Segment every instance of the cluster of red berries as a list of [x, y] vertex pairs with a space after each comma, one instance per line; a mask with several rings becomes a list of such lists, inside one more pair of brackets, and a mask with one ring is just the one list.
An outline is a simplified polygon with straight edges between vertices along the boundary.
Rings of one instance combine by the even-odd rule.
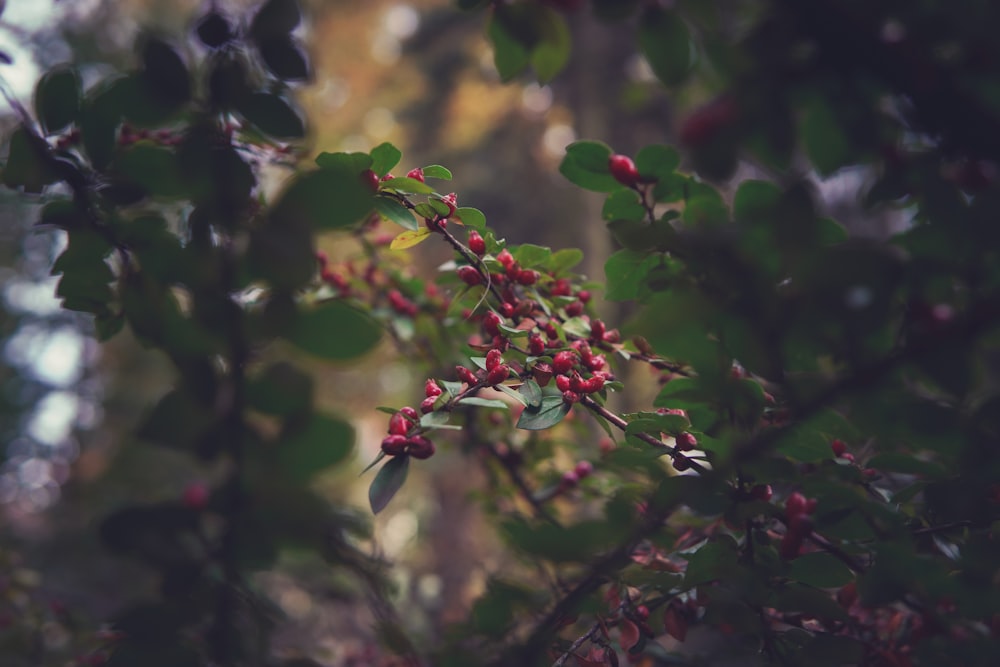
[[584, 479], [590, 476], [593, 472], [593, 466], [589, 461], [583, 460], [577, 463], [572, 470], [567, 471], [561, 476], [559, 487], [560, 491], [566, 491], [575, 487]]
[[413, 432], [419, 424], [419, 413], [413, 408], [408, 406], [402, 408], [392, 415], [389, 422], [388, 435], [382, 440], [381, 448], [384, 453], [390, 456], [408, 455], [418, 459], [427, 459], [435, 453], [435, 446], [428, 438], [421, 434]]
[[779, 549], [780, 556], [787, 560], [793, 559], [799, 555], [804, 540], [813, 532], [813, 522], [810, 516], [816, 509], [817, 501], [813, 499], [808, 499], [799, 492], [792, 492], [785, 501], [786, 531], [782, 539]]

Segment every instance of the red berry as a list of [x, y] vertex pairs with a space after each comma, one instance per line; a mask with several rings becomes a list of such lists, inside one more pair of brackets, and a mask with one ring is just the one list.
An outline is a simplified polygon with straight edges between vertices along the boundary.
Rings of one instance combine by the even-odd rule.
[[635, 610], [635, 615], [639, 620], [644, 621], [648, 619], [650, 613], [648, 608], [644, 605], [638, 605]]
[[[578, 402], [581, 398], [579, 394], [573, 391], [563, 391], [562, 395], [564, 402], [571, 404]], [[558, 386], [558, 378], [557, 380], [557, 388]]]
[[449, 193], [449, 194], [442, 196], [440, 200], [448, 207], [449, 211], [446, 217], [448, 217], [455, 213], [457, 206], [457, 197], [456, 193]]
[[483, 318], [483, 328], [485, 332], [491, 336], [496, 336], [500, 335], [499, 325], [504, 321], [500, 315], [493, 311], [488, 311]]
[[435, 453], [435, 446], [429, 439], [422, 435], [417, 435], [407, 439], [407, 451], [413, 458], [420, 459], [427, 459]]
[[593, 471], [593, 465], [588, 461], [583, 460], [577, 463], [574, 470], [579, 479], [583, 479], [591, 475]]
[[424, 175], [422, 168], [414, 168], [407, 173], [406, 177], [422, 182], [426, 181]]
[[481, 235], [475, 230], [470, 230], [468, 240], [469, 249], [478, 256], [482, 257], [486, 251], [486, 246], [485, 241]]
[[538, 272], [531, 270], [519, 270], [515, 279], [519, 284], [526, 286], [534, 285], [537, 281], [538, 277]]
[[440, 396], [443, 392], [442, 388], [439, 386], [435, 380], [430, 378], [425, 381], [425, 397], [435, 397]]
[[610, 157], [608, 164], [610, 172], [615, 179], [624, 185], [631, 187], [635, 186], [639, 182], [640, 178], [638, 171], [635, 164], [632, 159], [625, 155], [615, 154]]
[[478, 270], [471, 266], [462, 266], [457, 269], [457, 274], [459, 278], [469, 286], [475, 286], [481, 284], [483, 281], [482, 276]]
[[488, 385], [492, 386], [500, 384], [508, 378], [510, 370], [509, 366], [502, 364], [488, 371], [486, 382]]
[[401, 412], [397, 412], [390, 417], [388, 431], [390, 435], [406, 435], [415, 420], [411, 420]]
[[679, 132], [679, 136], [682, 143], [691, 146], [698, 146], [713, 138], [721, 129], [735, 121], [738, 111], [735, 102], [729, 96], [723, 96], [708, 103], [692, 114], [682, 125]]
[[385, 437], [381, 444], [381, 448], [384, 453], [391, 456], [395, 456], [403, 454], [406, 450], [408, 441], [405, 435], [395, 434]]
[[677, 448], [683, 451], [689, 451], [695, 448], [697, 444], [697, 438], [690, 433], [684, 432], [677, 435], [675, 438]]
[[598, 319], [591, 322], [591, 338], [596, 342], [600, 342], [603, 340], [606, 329], [604, 322]]
[[577, 357], [572, 351], [563, 351], [556, 354], [553, 359], [553, 364], [552, 364], [554, 372], [561, 375], [564, 375], [574, 368], [577, 362]]
[[606, 366], [606, 357], [603, 355], [595, 355], [586, 362], [588, 368], [592, 371], [598, 371], [602, 369]]
[[834, 439], [831, 443], [831, 448], [835, 456], [839, 457], [843, 456], [847, 449], [846, 444], [842, 441], [838, 439]]
[[594, 393], [599, 391], [604, 388], [605, 378], [601, 375], [595, 375], [584, 382], [582, 390], [583, 393]]
[[855, 457], [852, 453], [848, 452], [846, 452], [839, 456], [839, 458], [845, 459], [844, 460], [852, 463], [855, 461]]
[[793, 517], [802, 515], [806, 512], [807, 500], [800, 492], [793, 492], [786, 500], [785, 504], [786, 516], [790, 519]]
[[564, 278], [556, 280], [551, 289], [552, 296], [570, 296], [571, 292], [571, 286], [570, 281]]
[[539, 356], [545, 353], [545, 342], [538, 333], [534, 333], [530, 335], [528, 342], [528, 349], [530, 354], [534, 356]]
[[198, 482], [194, 482], [185, 487], [182, 498], [182, 502], [185, 507], [196, 510], [202, 510], [207, 506], [210, 494], [208, 487], [204, 483]]
[[565, 308], [566, 314], [571, 317], [575, 317], [581, 315], [583, 312], [583, 303], [578, 300], [568, 304]]
[[564, 375], [557, 375], [555, 379], [556, 383], [556, 387], [562, 392], [569, 391], [571, 383], [570, 378]]
[[764, 501], [766, 502], [770, 500], [773, 494], [772, 486], [768, 485], [763, 485], [757, 484], [750, 490], [750, 494], [753, 499]]
[[575, 471], [566, 471], [562, 476], [560, 486], [563, 488], [571, 488], [576, 486], [579, 482], [579, 478]]
[[373, 192], [377, 192], [379, 188], [379, 178], [372, 169], [368, 169], [361, 173], [362, 182]]
[[399, 409], [399, 412], [411, 420], [415, 422], [419, 420], [419, 414], [414, 408], [409, 406], [406, 406]]
[[456, 374], [461, 381], [471, 386], [477, 384], [478, 380], [473, 372], [469, 369], [463, 366], [456, 366], [455, 368]]
[[435, 403], [438, 399], [437, 395], [425, 398], [420, 405], [420, 411], [425, 414], [428, 413], [433, 412]]
[[497, 349], [490, 349], [486, 356], [485, 365], [487, 371], [491, 371], [503, 363], [503, 354]]
[[578, 299], [585, 304], [589, 302], [591, 298], [591, 293], [586, 290], [580, 290], [577, 294]]
[[515, 310], [514, 306], [510, 303], [506, 302], [500, 305], [500, 310], [505, 318], [509, 318], [514, 314]]
[[507, 271], [514, 265], [515, 261], [512, 254], [505, 247], [497, 256], [497, 260]]

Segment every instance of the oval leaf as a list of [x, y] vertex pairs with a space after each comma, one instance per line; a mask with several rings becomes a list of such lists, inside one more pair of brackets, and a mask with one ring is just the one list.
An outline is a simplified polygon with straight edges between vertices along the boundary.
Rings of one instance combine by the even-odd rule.
[[404, 231], [394, 238], [390, 245], [390, 250], [403, 250], [415, 246], [423, 241], [431, 235], [431, 231], [428, 227], [423, 227], [415, 230]]
[[570, 410], [570, 405], [563, 401], [562, 395], [549, 395], [543, 396], [537, 408], [527, 407], [521, 414], [517, 423], [517, 428], [528, 430], [542, 430], [550, 428], [563, 420]]
[[287, 336], [288, 340], [300, 349], [321, 358], [338, 361], [348, 360], [358, 357], [374, 348], [381, 339], [381, 330], [377, 323], [363, 313], [341, 302], [335, 301], [299, 313]]
[[280, 96], [275, 94], [258, 92], [247, 96], [238, 104], [238, 111], [249, 121], [264, 133], [273, 137], [281, 139], [293, 139], [305, 137], [305, 126], [302, 119], [287, 101]]
[[47, 134], [58, 132], [76, 120], [80, 107], [81, 85], [79, 75], [74, 68], [67, 66], [59, 66], [45, 73], [39, 80], [35, 90], [34, 101], [37, 116], [43, 128]]
[[369, 500], [373, 513], [377, 514], [385, 507], [404, 484], [407, 476], [410, 456], [398, 456], [390, 459], [378, 472], [369, 489]]

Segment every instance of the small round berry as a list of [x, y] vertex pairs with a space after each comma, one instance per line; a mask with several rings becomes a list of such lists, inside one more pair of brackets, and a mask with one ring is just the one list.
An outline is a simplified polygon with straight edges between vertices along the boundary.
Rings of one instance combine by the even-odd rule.
[[785, 506], [786, 516], [790, 519], [793, 517], [802, 515], [806, 512], [807, 500], [800, 492], [794, 492], [786, 498]]
[[420, 405], [420, 411], [425, 414], [429, 413], [434, 411], [434, 407], [436, 402], [438, 399], [437, 395], [425, 398]]
[[384, 453], [390, 456], [396, 456], [405, 453], [408, 441], [405, 435], [395, 434], [388, 436], [382, 440], [381, 448]]
[[455, 368], [456, 374], [461, 381], [471, 386], [477, 384], [478, 380], [473, 372], [469, 369], [463, 366], [456, 366]]
[[449, 211], [446, 217], [453, 215], [457, 209], [457, 197], [456, 193], [449, 193], [449, 194], [442, 196], [440, 200], [442, 202], [448, 207]]
[[485, 365], [487, 371], [491, 371], [503, 363], [503, 354], [497, 349], [490, 349], [486, 356]]
[[640, 181], [640, 176], [635, 164], [632, 159], [624, 155], [616, 154], [609, 157], [608, 167], [613, 177], [622, 184], [631, 187], [635, 186]]
[[468, 238], [468, 245], [470, 250], [478, 256], [482, 257], [486, 251], [486, 246], [485, 241], [481, 235], [475, 230], [470, 230]]
[[570, 391], [571, 379], [565, 375], [557, 375], [555, 379], [556, 383], [556, 387], [562, 392]]
[[503, 319], [500, 315], [493, 311], [489, 311], [484, 315], [483, 322], [483, 330], [491, 336], [496, 336], [500, 334], [499, 325], [502, 323]]
[[528, 349], [530, 354], [534, 356], [539, 356], [545, 353], [545, 343], [541, 336], [536, 333], [530, 335], [528, 342]]
[[379, 178], [372, 169], [368, 169], [361, 173], [362, 182], [373, 192], [378, 192], [379, 186]]
[[586, 304], [591, 300], [592, 296], [590, 292], [586, 290], [580, 290], [576, 296], [582, 303]]
[[[562, 397], [564, 402], [570, 404], [577, 403], [581, 398], [579, 394], [573, 391], [563, 391]], [[558, 385], [558, 378], [557, 380], [557, 387]]]
[[560, 485], [563, 488], [572, 488], [579, 484], [580, 480], [576, 472], [571, 470], [564, 473], [561, 478]]
[[677, 435], [675, 438], [677, 448], [683, 451], [689, 451], [693, 449], [697, 446], [697, 438], [688, 432], [684, 432]]
[[413, 458], [420, 459], [427, 459], [435, 453], [435, 447], [432, 441], [422, 435], [417, 435], [408, 439], [407, 444], [407, 451]]
[[502, 364], [488, 371], [486, 382], [488, 385], [493, 386], [500, 384], [506, 380], [509, 376], [510, 370], [509, 366]]
[[766, 502], [770, 500], [774, 494], [771, 486], [758, 484], [751, 488], [750, 493], [751, 497], [756, 500], [760, 500]]
[[416, 180], [420, 182], [425, 182], [424, 174], [422, 168], [417, 168], [410, 170], [406, 175], [406, 177]]
[[538, 277], [538, 272], [531, 270], [519, 270], [515, 279], [518, 284], [526, 286], [534, 285], [537, 281]]
[[574, 368], [577, 362], [577, 356], [573, 352], [566, 350], [568, 351], [561, 351], [554, 356], [552, 365], [555, 373], [563, 375], [567, 373]]
[[389, 435], [406, 435], [412, 425], [414, 420], [410, 419], [401, 412], [397, 412], [390, 417], [388, 429]]
[[428, 378], [425, 382], [425, 397], [435, 397], [440, 396], [443, 392], [443, 390], [437, 383], [434, 379]]
[[842, 457], [847, 450], [846, 444], [842, 441], [838, 439], [834, 439], [830, 444], [833, 452], [836, 457]]
[[577, 300], [569, 304], [565, 308], [566, 314], [570, 317], [577, 317], [583, 313], [583, 303]]
[[478, 270], [471, 266], [462, 266], [457, 269], [457, 274], [459, 278], [469, 286], [475, 286], [481, 284], [483, 280], [482, 276]]
[[497, 256], [497, 260], [507, 271], [514, 265], [515, 261], [512, 254], [505, 247]]
[[596, 319], [591, 322], [591, 338], [596, 342], [602, 342], [606, 331], [606, 327], [603, 321], [598, 319]]
[[590, 476], [593, 471], [593, 465], [588, 461], [584, 460], [578, 462], [574, 468], [574, 471], [580, 480], [584, 479]]

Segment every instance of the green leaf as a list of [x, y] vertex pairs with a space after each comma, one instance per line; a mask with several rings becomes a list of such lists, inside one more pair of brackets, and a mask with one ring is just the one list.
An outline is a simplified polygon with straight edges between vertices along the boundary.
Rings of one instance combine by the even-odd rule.
[[539, 40], [532, 50], [529, 58], [532, 65], [540, 82], [546, 83], [556, 76], [565, 66], [569, 59], [571, 51], [571, 33], [565, 20], [556, 10], [540, 6], [534, 18], [536, 28], [539, 34]]
[[716, 226], [726, 223], [729, 217], [728, 210], [721, 195], [715, 188], [703, 183], [697, 183], [690, 186], [690, 192], [682, 216], [683, 220], [689, 225], [696, 226]]
[[521, 245], [514, 249], [512, 253], [517, 262], [524, 268], [533, 268], [544, 264], [552, 255], [550, 248], [527, 243]]
[[250, 407], [266, 414], [286, 416], [304, 412], [311, 406], [314, 387], [313, 378], [284, 360], [273, 364], [250, 380], [247, 389], [247, 401]]
[[238, 102], [237, 109], [245, 118], [265, 134], [280, 139], [299, 139], [305, 137], [305, 125], [303, 120], [288, 101], [279, 95], [272, 93], [255, 92], [245, 97]]
[[526, 68], [530, 59], [530, 53], [527, 47], [517, 39], [502, 19], [503, 15], [500, 11], [496, 11], [490, 21], [487, 30], [488, 36], [493, 45], [494, 51], [494, 63], [502, 81], [507, 83]]
[[488, 408], [505, 409], [509, 409], [509, 406], [503, 401], [495, 399], [487, 399], [479, 397], [468, 396], [459, 400], [459, 404], [464, 405]]
[[579, 264], [584, 258], [584, 254], [580, 249], [573, 248], [559, 250], [553, 253], [548, 263], [548, 267], [556, 277], [557, 276]]
[[425, 178], [434, 178], [442, 180], [452, 180], [452, 172], [445, 167], [436, 164], [423, 167], [422, 170]]
[[168, 198], [181, 198], [187, 193], [185, 177], [182, 172], [175, 152], [143, 141], [136, 144], [119, 154], [114, 162], [114, 169], [130, 183], [137, 185], [151, 195]]
[[311, 414], [303, 424], [294, 419], [287, 423], [278, 441], [274, 446], [274, 455], [278, 466], [293, 482], [304, 483], [323, 470], [344, 461], [352, 452], [355, 434], [352, 426], [345, 421], [320, 414]]
[[569, 412], [571, 406], [563, 400], [561, 394], [554, 395], [550, 394], [542, 397], [538, 407], [527, 406], [522, 412], [517, 423], [517, 428], [528, 430], [545, 430], [561, 422]]
[[731, 538], [725, 537], [706, 543], [689, 557], [685, 575], [685, 587], [691, 587], [730, 576], [737, 563], [738, 556], [735, 544]]
[[9, 139], [9, 150], [7, 162], [3, 170], [3, 183], [11, 188], [23, 187], [26, 193], [40, 193], [44, 187], [58, 180], [58, 176], [53, 170], [45, 154], [47, 148], [41, 140], [30, 134], [23, 128], [17, 128]]
[[808, 616], [812, 616], [821, 619], [831, 619], [845, 622], [849, 621], [849, 617], [844, 609], [824, 591], [805, 586], [789, 585], [785, 590], [778, 592], [770, 606], [782, 611], [801, 612]]
[[540, 387], [536, 381], [532, 378], [527, 378], [518, 391], [524, 398], [528, 407], [535, 409], [540, 409], [542, 402], [542, 392]]
[[79, 113], [81, 102], [81, 83], [77, 69], [63, 64], [50, 70], [39, 79], [35, 89], [34, 102], [36, 114], [46, 134], [52, 134], [60, 131], [75, 121]]
[[807, 155], [820, 174], [824, 176], [829, 175], [850, 163], [852, 158], [852, 138], [845, 130], [826, 99], [817, 96], [808, 105], [802, 118], [800, 130], [803, 145]]
[[608, 163], [612, 153], [611, 148], [601, 142], [587, 141], [578, 141], [569, 145], [566, 149], [566, 153], [560, 165], [560, 173], [571, 182], [582, 188], [599, 192], [611, 192], [624, 188], [610, 173]]
[[692, 44], [689, 31], [685, 23], [675, 11], [653, 7], [644, 13], [639, 23], [638, 43], [640, 49], [656, 75], [664, 84], [671, 86], [683, 82], [693, 66]]
[[646, 210], [640, 201], [638, 193], [630, 189], [621, 189], [613, 192], [606, 199], [602, 209], [602, 216], [605, 221], [624, 220], [639, 222], [643, 221], [646, 215]]
[[946, 469], [939, 464], [923, 460], [912, 455], [899, 452], [886, 452], [874, 456], [867, 463], [866, 467], [881, 471], [916, 475], [930, 479], [944, 479], [947, 475]]
[[375, 209], [381, 217], [398, 225], [405, 229], [413, 231], [417, 230], [419, 225], [410, 210], [393, 198], [382, 196], [376, 196], [374, 200]]
[[335, 229], [351, 225], [366, 217], [375, 206], [375, 198], [370, 188], [362, 181], [360, 171], [356, 171], [343, 161], [314, 171], [302, 172], [292, 180], [270, 211], [270, 220], [278, 227], [306, 226], [312, 230]]
[[162, 397], [144, 420], [137, 433], [138, 438], [163, 447], [190, 450], [195, 447], [200, 436], [205, 433], [214, 422], [214, 415], [201, 401], [184, 390], [174, 389]]
[[738, 222], [765, 224], [770, 223], [776, 214], [782, 199], [782, 191], [778, 186], [770, 182], [750, 179], [742, 182], [737, 189], [733, 202], [733, 218]]
[[660, 263], [660, 255], [656, 253], [646, 253], [629, 250], [620, 250], [612, 255], [605, 263], [605, 273], [607, 281], [607, 287], [606, 300], [619, 301], [632, 300], [637, 298], [640, 286], [648, 272]]
[[310, 74], [308, 61], [304, 51], [296, 39], [288, 35], [281, 35], [258, 41], [258, 48], [261, 58], [268, 69], [278, 78], [285, 81], [303, 81], [308, 79]]
[[434, 194], [434, 189], [425, 183], [409, 177], [397, 177], [385, 181], [381, 183], [381, 187], [388, 189], [396, 190], [400, 192], [412, 194]]
[[453, 220], [457, 219], [464, 225], [481, 232], [485, 230], [486, 226], [486, 219], [484, 214], [478, 209], [470, 207], [459, 207], [451, 217]]
[[670, 176], [680, 164], [680, 155], [677, 150], [670, 146], [662, 145], [649, 145], [642, 148], [636, 156], [635, 161], [637, 169], [642, 177], [659, 180]]
[[792, 562], [788, 576], [792, 579], [803, 584], [820, 588], [835, 588], [840, 587], [854, 580], [854, 576], [851, 570], [837, 558], [826, 552], [814, 552], [801, 555]]
[[392, 498], [404, 484], [407, 476], [410, 458], [409, 456], [398, 456], [390, 459], [378, 472], [369, 489], [369, 499], [371, 508], [374, 514], [378, 514], [381, 510], [385, 508]]
[[291, 343], [306, 352], [325, 359], [340, 361], [354, 359], [373, 349], [381, 339], [381, 330], [377, 323], [365, 314], [339, 301], [334, 301], [306, 310], [300, 311], [287, 337]]
[[385, 142], [372, 149], [370, 154], [372, 159], [371, 168], [377, 176], [382, 177], [389, 173], [399, 162], [402, 156], [402, 152], [390, 142]]

